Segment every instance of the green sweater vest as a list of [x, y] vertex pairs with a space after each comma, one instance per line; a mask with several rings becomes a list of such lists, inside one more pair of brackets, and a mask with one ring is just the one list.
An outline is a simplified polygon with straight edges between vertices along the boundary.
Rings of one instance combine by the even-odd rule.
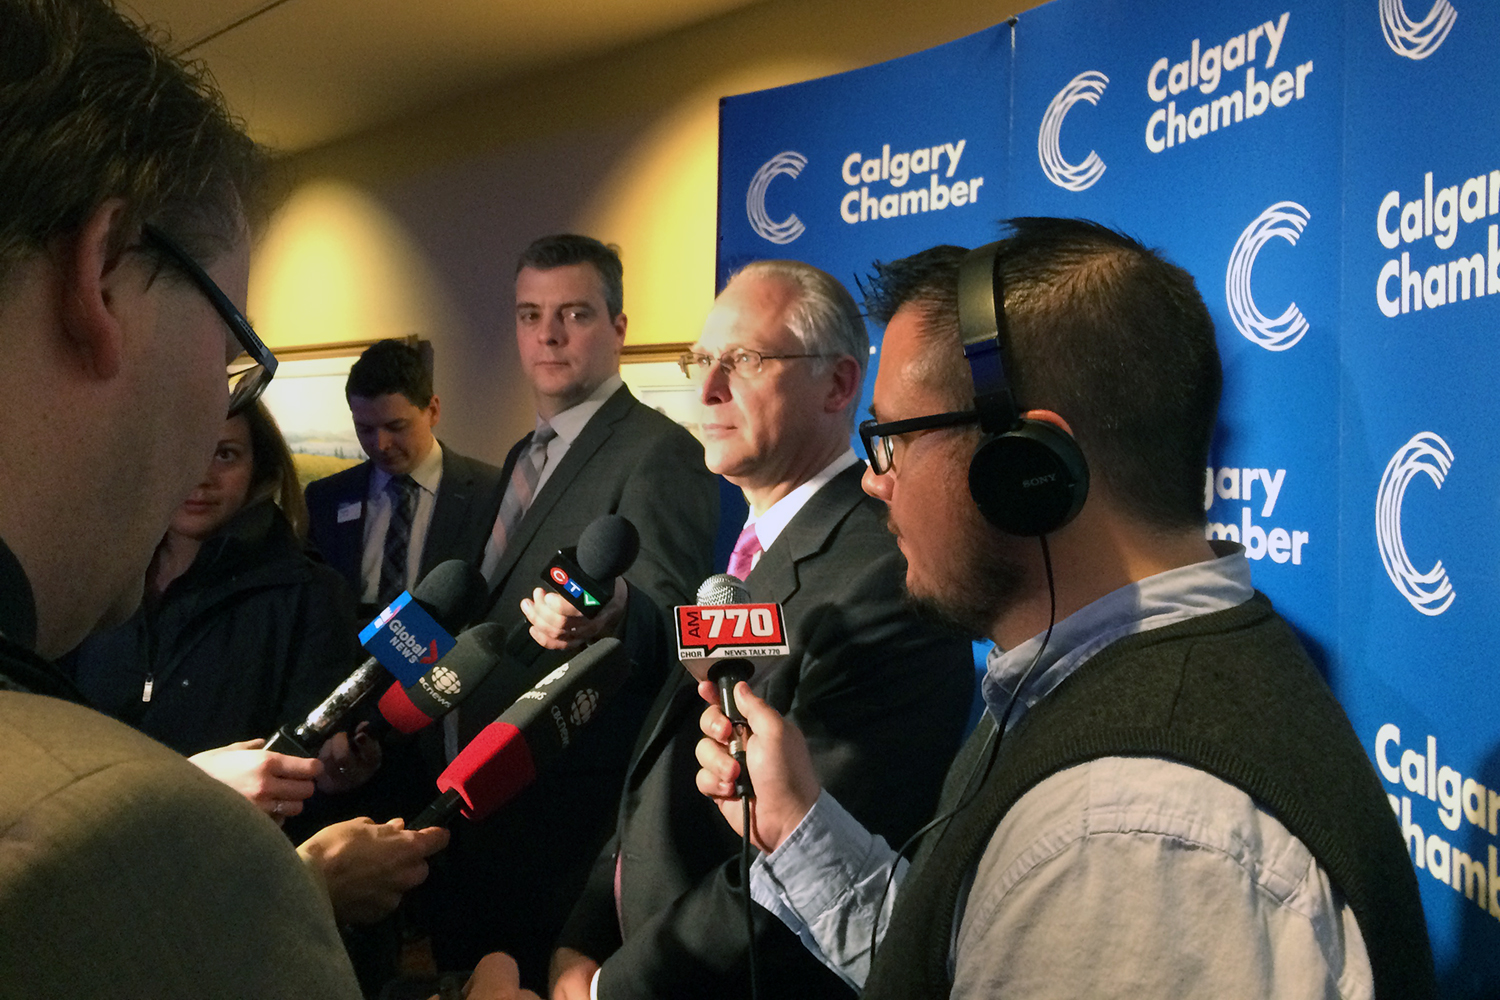
[[[973, 800], [926, 840], [902, 884], [890, 926], [874, 958], [863, 998], [942, 997], [951, 992], [948, 962], [952, 927], [961, 885], [978, 863], [1001, 818], [1022, 795], [1049, 775], [1085, 761], [1110, 756], [1150, 756], [1171, 759], [1213, 774], [1245, 791], [1271, 811], [1316, 857], [1356, 915], [1372, 964], [1377, 1000], [1426, 1000], [1436, 995], [1433, 965], [1415, 875], [1385, 793], [1351, 725], [1290, 629], [1260, 593], [1243, 605], [1118, 640], [1100, 652], [1029, 711], [1004, 739]], [[996, 723], [988, 714], [949, 771], [939, 815], [959, 802]]]

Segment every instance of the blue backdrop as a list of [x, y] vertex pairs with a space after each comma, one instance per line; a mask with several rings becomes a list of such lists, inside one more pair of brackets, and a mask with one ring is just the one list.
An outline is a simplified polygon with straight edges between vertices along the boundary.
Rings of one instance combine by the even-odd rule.
[[1500, 979], [1500, 701], [1482, 663], [1500, 617], [1495, 522], [1500, 464], [1487, 382], [1500, 297], [1500, 107], [1488, 82], [1500, 38], [1500, 11], [1434, 0], [1345, 0], [1140, 5], [1117, 0], [1058, 0], [989, 30], [904, 59], [800, 85], [725, 99], [721, 105], [718, 282], [751, 258], [792, 257], [817, 264], [854, 286], [873, 260], [899, 257], [938, 243], [976, 245], [997, 238], [997, 219], [1036, 214], [1094, 217], [1156, 246], [1193, 273], [1217, 324], [1227, 386], [1204, 492], [1210, 533], [1245, 543], [1257, 582], [1308, 641], [1383, 778], [1416, 866], [1446, 996], [1494, 996]]

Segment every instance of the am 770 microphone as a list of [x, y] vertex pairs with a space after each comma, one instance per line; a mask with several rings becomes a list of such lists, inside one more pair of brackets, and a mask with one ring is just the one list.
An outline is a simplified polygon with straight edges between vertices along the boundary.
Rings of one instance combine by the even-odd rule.
[[606, 638], [596, 641], [543, 678], [471, 741], [436, 780], [442, 794], [407, 826], [412, 830], [449, 823], [458, 813], [473, 821], [481, 821], [525, 788], [573, 743], [579, 729], [593, 721], [601, 700], [610, 696], [624, 683], [631, 665], [618, 639]]
[[745, 760], [744, 740], [750, 727], [734, 702], [733, 686], [754, 676], [752, 659], [789, 654], [781, 608], [776, 603], [752, 603], [742, 580], [729, 574], [716, 574], [706, 579], [697, 590], [697, 604], [675, 608], [679, 658], [695, 679], [712, 681], [718, 688], [721, 708], [734, 727], [735, 736], [728, 750], [741, 767], [735, 788], [737, 797], [748, 797], [754, 795]]

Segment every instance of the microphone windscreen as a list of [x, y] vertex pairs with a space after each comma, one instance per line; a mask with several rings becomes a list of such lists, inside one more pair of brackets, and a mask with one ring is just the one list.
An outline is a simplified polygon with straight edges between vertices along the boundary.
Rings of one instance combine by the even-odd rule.
[[454, 559], [440, 563], [427, 573], [411, 592], [413, 598], [448, 632], [454, 633], [484, 613], [488, 602], [488, 587], [482, 574], [471, 564], [463, 560]]
[[590, 523], [580, 536], [576, 549], [578, 568], [595, 580], [606, 581], [612, 580], [630, 568], [638, 554], [640, 544], [638, 532], [634, 525], [624, 517], [614, 514], [601, 516]]
[[699, 605], [720, 605], [749, 603], [751, 597], [742, 579], [726, 573], [720, 573], [706, 578], [697, 590], [695, 603]]
[[455, 646], [425, 674], [404, 689], [397, 682], [381, 697], [378, 707], [383, 717], [398, 731], [409, 734], [420, 730], [456, 707], [488, 676], [504, 657], [505, 628], [497, 623], [484, 622], [460, 633]]
[[439, 778], [437, 784], [441, 792], [455, 791], [465, 802], [464, 815], [474, 821], [482, 820], [529, 785], [536, 777], [537, 769], [525, 737], [517, 726], [498, 720], [482, 730], [455, 758]]

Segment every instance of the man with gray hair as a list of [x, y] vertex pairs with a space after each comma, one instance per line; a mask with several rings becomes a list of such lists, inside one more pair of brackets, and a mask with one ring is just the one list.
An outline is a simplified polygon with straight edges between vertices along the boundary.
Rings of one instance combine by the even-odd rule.
[[[864, 323], [848, 291], [830, 275], [798, 261], [762, 261], [741, 270], [717, 298], [696, 344], [679, 362], [700, 389], [706, 466], [743, 490], [751, 512], [730, 562], [730, 572], [745, 579], [752, 601], [782, 604], [791, 655], [756, 661], [754, 690], [814, 731], [812, 757], [821, 779], [857, 801], [854, 812], [898, 841], [914, 832], [914, 819], [934, 804], [939, 777], [957, 749], [970, 706], [974, 679], [969, 645], [920, 622], [901, 600], [902, 559], [876, 505], [859, 490], [865, 466], [853, 453], [849, 437], [870, 350]], [[751, 943], [738, 873], [739, 843], [697, 796], [691, 781], [700, 704], [690, 675], [676, 667], [648, 716], [629, 768], [615, 836], [602, 853], [564, 931], [552, 965], [553, 998], [598, 998], [748, 996], [750, 949], [758, 956], [761, 996], [849, 996], [848, 989], [809, 955], [783, 925], [763, 909], [752, 908], [755, 941]], [[563, 620], [533, 606], [534, 631], [561, 636]], [[879, 722], [895, 703], [908, 710], [901, 727]], [[647, 599], [632, 588], [628, 601]]]

